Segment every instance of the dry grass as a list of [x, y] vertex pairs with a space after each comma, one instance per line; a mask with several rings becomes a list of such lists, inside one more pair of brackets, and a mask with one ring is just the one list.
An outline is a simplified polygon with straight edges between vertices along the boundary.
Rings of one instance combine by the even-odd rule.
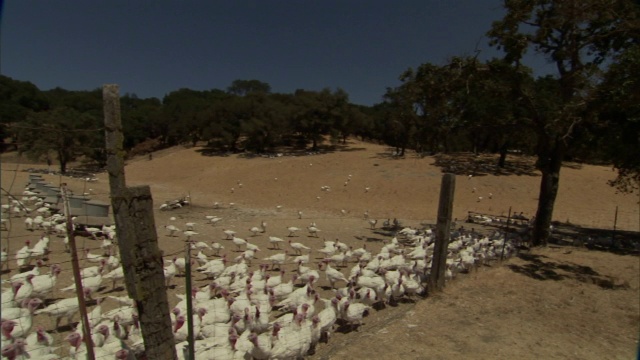
[[[442, 293], [414, 303], [407, 303], [374, 312], [358, 332], [337, 333], [311, 357], [321, 359], [371, 359], [386, 358], [409, 359], [448, 359], [461, 357], [476, 359], [537, 359], [541, 358], [610, 359], [631, 359], [638, 345], [640, 263], [637, 256], [625, 256], [571, 247], [536, 249], [515, 259], [460, 276]], [[376, 252], [388, 236], [370, 229], [362, 215], [366, 210], [375, 219], [399, 218], [405, 225], [415, 226], [435, 220], [441, 175], [440, 165], [452, 166], [455, 159], [426, 157], [391, 158], [389, 148], [353, 141], [348, 148], [321, 155], [268, 158], [244, 158], [236, 156], [203, 156], [197, 149], [173, 148], [154, 153], [153, 161], [144, 156], [130, 160], [126, 170], [127, 184], [132, 185], [149, 184], [156, 204], [190, 194], [193, 205], [175, 211], [155, 213], [160, 246], [168, 254], [182, 251], [183, 245], [179, 238], [168, 237], [162, 226], [173, 221], [180, 228], [187, 221], [197, 222], [198, 240], [222, 242], [229, 257], [238, 255], [230, 241], [223, 240], [222, 228], [230, 228], [262, 249], [259, 259], [276, 252], [268, 248], [267, 235], [286, 236], [286, 226], [306, 227], [313, 220], [321, 230], [319, 240], [301, 232], [294, 240], [317, 248], [323, 239], [339, 239], [356, 247], [366, 246]], [[477, 170], [470, 179], [463, 169], [457, 179], [454, 216], [463, 220], [469, 211], [506, 215], [509, 209], [530, 216], [535, 212], [540, 177], [530, 168], [531, 158], [511, 158], [510, 173], [495, 175], [489, 157], [484, 156], [476, 161], [471, 156], [463, 159]], [[612, 227], [616, 205], [619, 209], [618, 228], [638, 231], [638, 197], [618, 194], [605, 183], [616, 175], [608, 167], [585, 166], [563, 168], [555, 219], [591, 227]], [[39, 165], [21, 165], [8, 155], [2, 155], [2, 187], [18, 194], [28, 178], [24, 168]], [[46, 174], [45, 179], [53, 183], [65, 181], [77, 192], [91, 191], [94, 198], [109, 202], [107, 174], [100, 174], [96, 184]], [[2, 231], [2, 245], [14, 253], [26, 238], [36, 239], [40, 234], [24, 231], [21, 218], [13, 218], [10, 232]], [[58, 239], [54, 239], [52, 263], [68, 260]], [[252, 237], [248, 229], [263, 220], [268, 221], [267, 234]], [[218, 227], [205, 225], [204, 215], [218, 215], [225, 218]], [[94, 240], [80, 238], [79, 247], [96, 247]], [[177, 279], [177, 286], [169, 292], [184, 292], [183, 280]], [[66, 276], [59, 285], [66, 286], [72, 281]], [[214, 201], [223, 205], [221, 209], [212, 209]], [[319, 190], [323, 186], [331, 186], [330, 192]], [[330, 290], [323, 290], [323, 297], [331, 296]], [[303, 211], [303, 220], [297, 217], [297, 210]], [[325, 288], [328, 284], [323, 278], [319, 284]], [[122, 289], [108, 294], [122, 295]], [[178, 298], [169, 296], [173, 305]], [[198, 278], [198, 285], [207, 283]]]

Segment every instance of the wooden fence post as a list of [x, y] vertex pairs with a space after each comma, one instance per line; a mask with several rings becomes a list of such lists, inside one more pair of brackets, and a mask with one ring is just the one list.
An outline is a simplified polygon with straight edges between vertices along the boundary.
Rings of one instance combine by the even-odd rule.
[[112, 204], [121, 259], [125, 277], [125, 284], [129, 295], [136, 303], [142, 333], [145, 345], [146, 359], [177, 359], [165, 286], [163, 257], [157, 243], [157, 237], [153, 209], [153, 202], [149, 186], [126, 187], [124, 172], [123, 134], [120, 114], [119, 85], [110, 84], [103, 87], [103, 94], [107, 159], [107, 168], [109, 176]]
[[71, 257], [72, 268], [74, 279], [76, 294], [78, 301], [80, 317], [80, 324], [82, 324], [83, 335], [83, 340], [85, 344], [87, 352], [86, 357], [89, 360], [94, 360], [95, 357], [91, 335], [91, 328], [88, 319], [84, 292], [77, 254], [77, 250], [73, 225], [68, 196], [66, 182], [61, 185], [61, 194], [63, 203], [63, 207], [66, 218], [66, 227]]
[[618, 206], [616, 206], [615, 210], [613, 227], [612, 238], [610, 249], [615, 249], [615, 243], [617, 227], [618, 211]]
[[446, 263], [448, 247], [453, 208], [453, 203], [455, 188], [455, 175], [448, 173], [443, 175], [439, 203], [437, 219], [436, 240], [430, 276], [429, 277], [429, 291], [440, 291], [444, 288], [445, 282]]
[[188, 357], [184, 358], [187, 360], [194, 360], [195, 358], [194, 336], [193, 321], [192, 287], [191, 268], [191, 241], [187, 241], [185, 261], [186, 289], [187, 320], [188, 330], [187, 342], [188, 344]]
[[509, 208], [507, 220], [505, 230], [503, 242], [503, 246], [501, 252], [500, 261], [503, 261], [504, 257], [504, 253], [508, 237], [510, 231], [511, 215], [512, 207], [510, 206]]

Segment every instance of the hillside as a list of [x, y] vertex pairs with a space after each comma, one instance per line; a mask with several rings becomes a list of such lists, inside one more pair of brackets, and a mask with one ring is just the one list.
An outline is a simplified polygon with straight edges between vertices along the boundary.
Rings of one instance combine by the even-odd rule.
[[[365, 244], [372, 251], [377, 251], [388, 238], [383, 233], [371, 230], [363, 215], [366, 210], [371, 218], [383, 220], [396, 218], [408, 227], [435, 222], [442, 170], [436, 163], [457, 171], [454, 217], [464, 226], [468, 210], [505, 216], [509, 210], [529, 216], [534, 214], [540, 177], [536, 173], [529, 158], [509, 156], [510, 165], [504, 173], [496, 176], [493, 167], [484, 164], [488, 157], [459, 156], [455, 159], [407, 156], [403, 159], [392, 158], [390, 148], [353, 141], [347, 147], [323, 154], [248, 158], [237, 155], [203, 155], [202, 148], [173, 148], [154, 153], [152, 161], [145, 157], [131, 159], [126, 168], [127, 185], [150, 184], [156, 208], [166, 201], [189, 195], [192, 205], [178, 210], [155, 212], [160, 245], [166, 254], [181, 252], [182, 242], [166, 235], [163, 225], [174, 222], [179, 228], [186, 221], [196, 222], [200, 240], [222, 242], [228, 255], [235, 257], [234, 246], [223, 239], [222, 228], [229, 228], [262, 247], [260, 259], [272, 254], [264, 234], [253, 238], [247, 229], [265, 219], [269, 235], [286, 236], [286, 226], [306, 226], [313, 221], [322, 230], [318, 239], [301, 234], [294, 239], [315, 248], [325, 239], [339, 239], [357, 248]], [[619, 255], [573, 247], [553, 246], [521, 254], [503, 263], [493, 262], [467, 274], [460, 274], [442, 294], [373, 312], [359, 331], [339, 331], [325, 344], [321, 344], [312, 358], [325, 359], [425, 358], [520, 359], [556, 358], [595, 359], [630, 359], [636, 352], [640, 319], [640, 263], [635, 255]], [[555, 220], [589, 227], [612, 228], [615, 210], [618, 206], [617, 229], [638, 231], [638, 196], [619, 194], [605, 183], [616, 175], [609, 167], [570, 164], [562, 170]], [[2, 187], [17, 194], [27, 179], [26, 168], [43, 166], [22, 164], [17, 159], [4, 154], [2, 165]], [[67, 181], [76, 192], [90, 192], [93, 198], [109, 201], [107, 175], [101, 172], [96, 183], [45, 174], [45, 179], [53, 183]], [[12, 222], [10, 232], [2, 231], [2, 247], [15, 251], [27, 235], [19, 218]], [[218, 227], [205, 224], [204, 215], [219, 215], [224, 219]], [[58, 243], [52, 256], [51, 263], [68, 257]], [[184, 292], [183, 280], [177, 279], [177, 287], [170, 292]], [[89, 246], [93, 242], [84, 238], [79, 246]], [[323, 297], [331, 296], [330, 290], [324, 290]], [[293, 270], [293, 264], [286, 264], [287, 271]], [[122, 289], [112, 295], [124, 295]], [[328, 285], [323, 275], [321, 285]], [[221, 208], [212, 208], [217, 201]]]

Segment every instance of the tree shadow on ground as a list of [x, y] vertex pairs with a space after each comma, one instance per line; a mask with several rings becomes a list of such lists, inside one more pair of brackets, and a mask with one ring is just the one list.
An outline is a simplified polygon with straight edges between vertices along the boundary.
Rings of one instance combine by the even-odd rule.
[[247, 150], [237, 149], [233, 151], [216, 146], [202, 146], [194, 150], [204, 156], [217, 157], [226, 157], [235, 155], [239, 158], [246, 159], [265, 158], [294, 157], [320, 155], [338, 152], [344, 152], [363, 151], [367, 149], [363, 147], [351, 147], [347, 144], [320, 144], [315, 151], [307, 147], [283, 146], [275, 148], [259, 153]]
[[632, 231], [594, 228], [590, 227], [585, 227], [569, 223], [553, 222], [554, 227], [551, 242], [561, 245], [569, 245], [579, 247], [585, 247], [591, 250], [597, 250], [610, 252], [621, 255], [640, 255], [640, 233]]
[[613, 277], [605, 275], [601, 275], [590, 267], [567, 262], [561, 262], [553, 260], [546, 256], [531, 254], [521, 253], [517, 256], [526, 263], [521, 265], [511, 264], [507, 266], [514, 272], [539, 280], [550, 280], [559, 281], [572, 279], [582, 282], [596, 285], [604, 289], [618, 290], [619, 289], [627, 289], [631, 286], [627, 283], [619, 280]]
[[535, 166], [535, 158], [517, 155], [507, 156], [505, 164], [502, 168], [498, 166], [499, 155], [495, 154], [452, 153], [454, 154], [439, 154], [434, 156], [435, 161], [432, 165], [440, 167], [443, 173], [452, 173], [458, 175], [463, 175], [484, 176], [488, 175], [505, 176], [509, 175], [528, 176], [540, 176]]

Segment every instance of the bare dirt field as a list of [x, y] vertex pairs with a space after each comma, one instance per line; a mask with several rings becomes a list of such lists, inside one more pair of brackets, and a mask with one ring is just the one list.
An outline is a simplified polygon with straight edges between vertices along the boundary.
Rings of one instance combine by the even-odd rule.
[[[454, 213], [458, 226], [463, 225], [469, 211], [500, 215], [522, 212], [527, 218], [535, 214], [540, 178], [530, 158], [509, 156], [507, 169], [496, 172], [493, 156], [419, 157], [412, 154], [402, 159], [392, 158], [390, 148], [351, 140], [348, 145], [318, 154], [301, 154], [297, 156], [247, 157], [240, 155], [208, 154], [205, 149], [176, 147], [154, 153], [151, 161], [147, 156], [130, 159], [126, 168], [127, 185], [150, 185], [155, 204], [155, 219], [160, 246], [168, 256], [183, 256], [184, 238], [167, 236], [164, 225], [173, 224], [184, 230], [184, 222], [196, 222], [197, 241], [220, 242], [231, 259], [239, 254], [233, 244], [224, 238], [223, 229], [233, 229], [237, 235], [259, 246], [258, 260], [279, 252], [269, 248], [268, 235], [286, 238], [288, 225], [304, 228], [314, 221], [321, 230], [318, 239], [301, 230], [293, 239], [316, 249], [322, 246], [322, 239], [341, 241], [377, 252], [393, 234], [371, 229], [363, 214], [367, 211], [371, 219], [397, 219], [406, 227], [435, 223], [442, 169], [457, 173]], [[579, 359], [633, 359], [638, 349], [640, 321], [640, 261], [637, 254], [619, 254], [580, 247], [554, 245], [524, 252], [502, 263], [494, 262], [468, 274], [460, 274], [448, 284], [444, 292], [372, 312], [358, 331], [339, 329], [326, 344], [320, 344], [311, 359]], [[638, 195], [619, 194], [605, 183], [616, 176], [610, 167], [570, 164], [562, 169], [554, 220], [591, 228], [612, 229], [617, 206], [616, 229], [634, 232], [640, 230]], [[7, 204], [5, 190], [20, 197], [30, 168], [43, 169], [44, 165], [32, 164], [12, 153], [2, 156], [2, 204]], [[42, 175], [51, 184], [66, 182], [75, 193], [90, 193], [91, 198], [109, 202], [107, 173], [98, 173], [96, 183], [57, 175]], [[2, 245], [12, 256], [26, 239], [37, 240], [41, 233], [25, 231], [21, 217], [11, 217], [8, 229], [0, 233]], [[52, 237], [52, 253], [48, 263], [62, 263], [65, 270], [71, 269], [60, 238]], [[172, 211], [159, 211], [161, 203], [189, 195], [191, 205]], [[173, 293], [184, 293], [184, 278], [176, 278], [169, 297], [172, 306], [178, 302]], [[248, 229], [266, 220], [267, 232], [254, 237]], [[79, 237], [78, 248], [98, 248], [97, 241]], [[206, 224], [205, 215], [216, 215], [223, 218], [217, 226]], [[106, 295], [125, 295], [122, 286], [113, 292], [110, 285], [100, 292]], [[323, 298], [332, 296], [326, 280], [322, 277]], [[70, 274], [60, 279], [59, 288], [72, 284]], [[14, 261], [9, 261], [12, 271], [2, 273], [3, 280], [16, 273]], [[295, 267], [291, 262], [283, 267], [290, 272]], [[196, 277], [198, 286], [208, 282]], [[42, 320], [48, 330], [53, 325]], [[342, 271], [348, 274], [351, 264]]]

